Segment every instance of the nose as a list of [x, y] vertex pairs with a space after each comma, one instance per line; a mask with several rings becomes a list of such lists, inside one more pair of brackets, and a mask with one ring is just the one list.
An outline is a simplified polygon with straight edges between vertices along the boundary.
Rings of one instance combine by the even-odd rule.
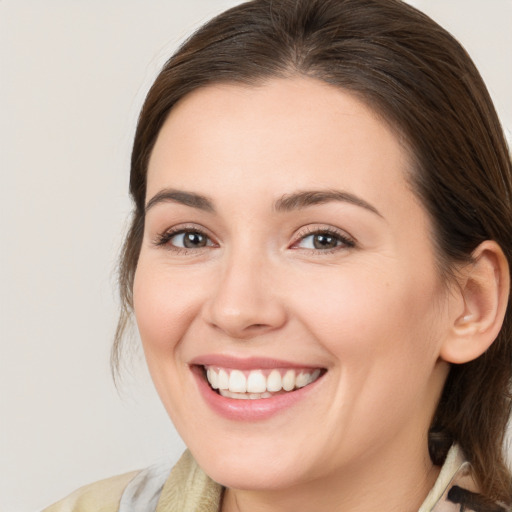
[[220, 330], [232, 338], [243, 340], [253, 338], [280, 328], [286, 323], [287, 315], [284, 301], [277, 295], [275, 283], [278, 278], [278, 269], [273, 269], [270, 263], [260, 256], [256, 255], [238, 254], [226, 261], [216, 280], [216, 286], [205, 306], [205, 319], [213, 327]]

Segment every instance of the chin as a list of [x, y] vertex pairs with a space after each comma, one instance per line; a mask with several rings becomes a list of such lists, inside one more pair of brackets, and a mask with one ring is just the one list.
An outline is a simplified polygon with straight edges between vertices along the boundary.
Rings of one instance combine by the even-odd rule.
[[273, 461], [269, 461], [264, 464], [258, 464], [256, 467], [253, 463], [238, 461], [237, 465], [227, 461], [224, 466], [220, 465], [216, 465], [213, 467], [203, 467], [203, 469], [212, 479], [225, 487], [234, 489], [256, 491], [268, 491], [288, 488], [297, 484], [300, 479], [298, 475], [293, 473], [285, 468], [273, 467]]
[[212, 453], [193, 454], [196, 460], [205, 473], [216, 482], [228, 488], [259, 491], [264, 490], [275, 490], [294, 486], [306, 476], [302, 474], [303, 466], [300, 460], [283, 460], [283, 454], [275, 450], [273, 456], [264, 456], [264, 451], [256, 448], [252, 454], [247, 451], [232, 450]]

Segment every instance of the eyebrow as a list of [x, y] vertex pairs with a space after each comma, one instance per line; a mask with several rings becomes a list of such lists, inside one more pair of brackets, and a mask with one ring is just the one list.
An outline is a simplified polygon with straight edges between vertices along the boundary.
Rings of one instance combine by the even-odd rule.
[[301, 191], [283, 196], [275, 203], [274, 208], [278, 211], [283, 211], [300, 210], [315, 205], [322, 204], [333, 201], [346, 202], [363, 208], [383, 218], [382, 214], [372, 205], [361, 198], [351, 193], [337, 190], [314, 190], [312, 191]]
[[[322, 204], [333, 201], [344, 202], [361, 207], [383, 218], [380, 212], [372, 205], [361, 198], [351, 193], [337, 190], [311, 190], [307, 191], [301, 191], [290, 194], [286, 194], [276, 201], [273, 208], [278, 212], [285, 212], [304, 209], [311, 206]], [[211, 213], [215, 213], [215, 208], [212, 200], [202, 195], [196, 193], [172, 189], [163, 189], [150, 199], [145, 207], [145, 212], [160, 203], [171, 202], [180, 204], [205, 211]]]
[[204, 196], [195, 193], [171, 189], [163, 189], [150, 199], [145, 207], [145, 212], [147, 213], [149, 209], [160, 203], [172, 202], [213, 213], [215, 209], [211, 200]]

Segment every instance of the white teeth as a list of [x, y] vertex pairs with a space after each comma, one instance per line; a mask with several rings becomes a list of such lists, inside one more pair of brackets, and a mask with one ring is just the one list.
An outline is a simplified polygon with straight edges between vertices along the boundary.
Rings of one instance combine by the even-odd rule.
[[237, 393], [243, 393], [247, 392], [247, 380], [245, 376], [242, 371], [238, 370], [232, 370], [229, 379], [229, 391]]
[[244, 393], [240, 393], [232, 392], [228, 390], [219, 390], [219, 392], [222, 396], [231, 398], [236, 399], [255, 399], [268, 398], [272, 397], [272, 394], [268, 392], [260, 393], [250, 393], [252, 394]]
[[207, 379], [213, 389], [218, 389], [221, 395], [238, 399], [252, 399], [267, 398], [273, 396], [272, 393], [276, 393], [282, 390], [286, 391], [290, 391], [304, 387], [318, 379], [321, 373], [320, 368], [310, 372], [305, 370], [299, 371], [291, 369], [285, 371], [277, 369], [271, 370], [254, 370], [250, 371], [232, 370], [228, 370], [216, 367], [206, 367], [206, 374]]
[[267, 383], [266, 386], [268, 391], [271, 392], [277, 392], [281, 390], [283, 386], [282, 385], [282, 380], [281, 375], [279, 371], [275, 369], [269, 375], [267, 379]]
[[207, 378], [210, 383], [212, 388], [214, 389], [218, 389], [219, 387], [219, 377], [217, 373], [210, 368], [207, 371]]
[[306, 373], [302, 373], [298, 375], [295, 382], [295, 386], [298, 388], [304, 387], [309, 384], [315, 381], [320, 375], [320, 370], [316, 369], [312, 374]]
[[309, 375], [304, 373], [300, 373], [296, 378], [296, 382], [295, 384], [297, 388], [301, 388], [305, 386], [309, 383]]
[[247, 399], [248, 395], [244, 393], [235, 393], [228, 390], [219, 390], [219, 391], [221, 395], [229, 398], [240, 399]]
[[294, 389], [295, 385], [295, 371], [293, 370], [288, 370], [284, 376], [282, 380], [283, 389], [286, 391], [290, 391]]
[[262, 372], [258, 371], [253, 371], [249, 373], [247, 381], [247, 392], [252, 393], [264, 393], [267, 389], [267, 383], [265, 377]]
[[229, 389], [229, 376], [227, 372], [223, 369], [221, 369], [218, 374], [218, 388], [221, 389]]

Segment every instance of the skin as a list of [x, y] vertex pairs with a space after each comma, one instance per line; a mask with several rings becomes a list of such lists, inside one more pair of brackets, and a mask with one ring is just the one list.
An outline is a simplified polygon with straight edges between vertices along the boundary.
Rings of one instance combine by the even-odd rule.
[[[351, 94], [309, 78], [275, 79], [255, 88], [232, 85], [209, 86], [187, 96], [172, 110], [159, 135], [148, 166], [147, 203], [163, 190], [172, 189], [207, 196], [215, 211], [169, 201], [153, 201], [147, 211], [144, 237], [134, 283], [134, 308], [149, 369], [163, 403], [188, 447], [207, 474], [227, 488], [222, 511], [301, 511], [342, 509], [348, 511], [405, 511], [418, 509], [439, 473], [428, 457], [427, 432], [449, 368], [439, 355], [455, 320], [465, 313], [461, 294], [442, 281], [437, 271], [430, 223], [426, 212], [409, 187], [407, 177], [412, 171], [406, 148], [389, 126]], [[264, 421], [242, 422], [220, 417], [205, 404], [190, 370], [190, 361], [203, 354], [277, 358], [328, 370], [304, 400]], [[342, 199], [302, 207], [276, 211], [275, 203], [287, 195], [306, 190], [339, 190], [365, 201], [366, 207]], [[171, 228], [203, 231], [208, 238], [204, 247], [184, 248], [179, 234], [159, 246], [160, 236]], [[315, 249], [313, 233], [328, 229], [353, 242], [336, 241], [334, 249]]]

